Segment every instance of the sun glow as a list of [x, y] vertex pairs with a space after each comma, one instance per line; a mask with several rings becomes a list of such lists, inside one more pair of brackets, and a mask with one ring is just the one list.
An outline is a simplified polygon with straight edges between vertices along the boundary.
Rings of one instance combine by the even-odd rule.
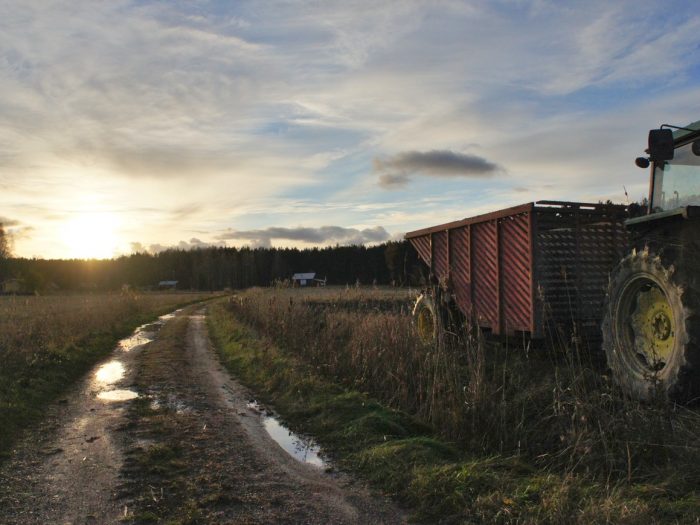
[[62, 238], [67, 253], [66, 258], [109, 258], [114, 256], [118, 246], [117, 230], [119, 221], [115, 215], [109, 213], [85, 212], [77, 215], [71, 219], [61, 228]]

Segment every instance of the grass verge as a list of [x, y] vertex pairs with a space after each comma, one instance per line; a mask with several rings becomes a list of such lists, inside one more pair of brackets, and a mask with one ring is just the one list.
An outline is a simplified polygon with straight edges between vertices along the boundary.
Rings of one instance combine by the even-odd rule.
[[602, 480], [585, 472], [547, 468], [525, 456], [505, 455], [452, 444], [443, 440], [426, 425], [403, 412], [387, 408], [363, 393], [346, 386], [342, 387], [313, 364], [259, 336], [237, 320], [225, 302], [211, 304], [209, 319], [210, 332], [225, 365], [265, 401], [273, 404], [295, 430], [313, 435], [334, 458], [341, 468], [359, 473], [380, 490], [395, 497], [414, 510], [414, 519], [442, 523], [696, 523], [700, 512], [700, 497], [695, 489], [682, 482], [676, 483], [671, 479]]

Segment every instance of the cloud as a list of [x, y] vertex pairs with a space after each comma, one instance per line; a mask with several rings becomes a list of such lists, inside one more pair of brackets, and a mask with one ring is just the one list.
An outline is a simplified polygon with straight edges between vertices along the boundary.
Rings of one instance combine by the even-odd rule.
[[[530, 188], [537, 198], [601, 199], [625, 187], [636, 195], [646, 183], [629, 161], [639, 154], [646, 130], [664, 121], [684, 125], [690, 107], [697, 107], [700, 64], [700, 16], [682, 1], [671, 10], [664, 3], [636, 0], [572, 2], [526, 0], [515, 2], [413, 1], [377, 3], [367, 0], [312, 4], [285, 0], [266, 2], [52, 2], [25, 0], [0, 4], [0, 211], [36, 228], [28, 241], [17, 242], [17, 253], [60, 256], [60, 219], [46, 220], [44, 209], [59, 218], [91, 206], [114, 209], [126, 225], [121, 237], [162, 248], [236, 224], [247, 231], [262, 231], [271, 225], [326, 224], [380, 224], [392, 231], [408, 230], [521, 200], [525, 194], [512, 188]], [[461, 192], [453, 184], [447, 200], [438, 204], [430, 199], [447, 192], [437, 184], [421, 186], [422, 197], [403, 200], [402, 192], [378, 192], [375, 185], [396, 189], [424, 177], [473, 177]], [[485, 168], [494, 161], [508, 168], [508, 180]], [[253, 242], [272, 243], [265, 234]]]
[[318, 245], [327, 244], [356, 245], [385, 241], [391, 238], [390, 234], [381, 226], [366, 229], [346, 228], [338, 226], [322, 226], [317, 228], [309, 227], [288, 228], [284, 227], [272, 227], [256, 230], [230, 230], [216, 237], [220, 240], [244, 240], [251, 241], [251, 245], [255, 247], [272, 247], [272, 239], [294, 241]]
[[399, 187], [407, 184], [413, 175], [445, 177], [475, 177], [480, 178], [489, 177], [504, 170], [500, 166], [482, 157], [476, 155], [459, 153], [448, 150], [433, 150], [425, 152], [413, 151], [403, 152], [385, 159], [375, 158], [373, 164], [374, 172], [379, 174], [379, 185], [385, 188]]
[[0, 216], [0, 225], [1, 225], [5, 227], [10, 227], [17, 226], [21, 223], [19, 221]]
[[225, 247], [226, 243], [224, 242], [217, 242], [211, 243], [203, 241], [197, 238], [192, 238], [188, 241], [180, 241], [179, 243], [171, 245], [165, 245], [157, 243], [148, 245], [148, 247], [139, 242], [130, 242], [131, 253], [147, 253], [156, 254], [168, 250], [176, 250], [187, 251], [215, 247]]
[[5, 232], [13, 242], [18, 240], [22, 240], [30, 238], [35, 229], [34, 227], [15, 219], [11, 219], [0, 215], [0, 226], [2, 226]]
[[181, 206], [180, 206], [171, 211], [172, 219], [178, 221], [187, 219], [201, 212], [205, 208], [202, 204], [196, 203], [193, 203]]

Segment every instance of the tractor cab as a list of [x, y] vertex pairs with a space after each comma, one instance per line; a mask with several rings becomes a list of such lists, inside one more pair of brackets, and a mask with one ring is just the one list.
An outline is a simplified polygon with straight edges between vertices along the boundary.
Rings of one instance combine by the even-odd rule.
[[678, 128], [673, 131], [667, 127], [650, 131], [649, 138], [648, 159], [642, 158], [637, 159], [637, 165], [644, 167], [652, 165], [649, 200], [649, 214], [674, 212], [689, 206], [700, 206], [700, 120], [682, 128]]

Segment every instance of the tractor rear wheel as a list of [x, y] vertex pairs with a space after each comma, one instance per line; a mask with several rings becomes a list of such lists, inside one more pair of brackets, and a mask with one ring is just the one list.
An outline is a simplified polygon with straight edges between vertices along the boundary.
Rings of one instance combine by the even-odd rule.
[[670, 399], [686, 401], [697, 395], [698, 349], [700, 327], [693, 314], [691, 304], [696, 293], [678, 278], [671, 263], [664, 266], [659, 256], [645, 251], [630, 254], [622, 260], [611, 277], [602, 329], [603, 335], [603, 347], [610, 367], [617, 381], [626, 393], [638, 399], [648, 400], [658, 392]]
[[413, 317], [417, 332], [420, 339], [424, 344], [429, 344], [435, 341], [438, 335], [438, 312], [432, 296], [425, 294], [421, 294], [416, 301], [413, 310]]

